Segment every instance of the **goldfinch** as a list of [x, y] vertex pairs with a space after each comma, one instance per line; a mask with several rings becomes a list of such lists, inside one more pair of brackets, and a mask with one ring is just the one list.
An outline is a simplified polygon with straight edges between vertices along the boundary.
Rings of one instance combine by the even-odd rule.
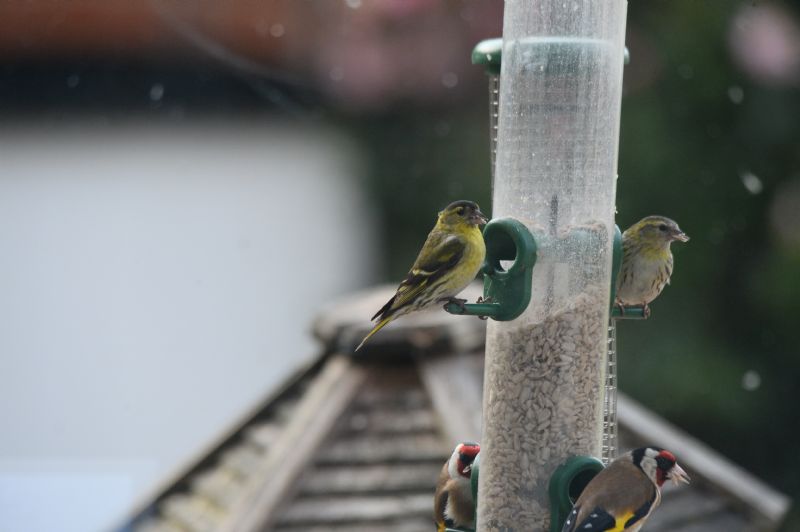
[[672, 219], [661, 216], [648, 216], [627, 229], [622, 236], [623, 255], [621, 268], [617, 280], [615, 303], [621, 307], [641, 305], [645, 308], [645, 314], [649, 313], [648, 304], [654, 300], [669, 282], [673, 269], [673, 257], [669, 245], [674, 241], [688, 242], [689, 238]]
[[578, 499], [563, 526], [562, 532], [607, 531], [619, 532], [623, 531], [638, 532], [660, 502], [662, 486], [666, 480], [670, 480], [676, 485], [681, 482], [689, 483], [689, 478], [685, 471], [678, 465], [674, 455], [668, 451], [655, 447], [644, 447], [629, 452], [619, 457], [591, 480]]
[[437, 527], [437, 532], [444, 532], [447, 526], [474, 528], [474, 520], [475, 506], [471, 486], [471, 469], [476, 456], [480, 450], [479, 444], [470, 442], [464, 442], [457, 445], [451, 456], [442, 468], [437, 484], [434, 499], [434, 516]]
[[371, 318], [378, 321], [357, 348], [357, 352], [371, 336], [393, 320], [410, 312], [420, 310], [438, 302], [465, 302], [454, 297], [466, 287], [477, 275], [485, 257], [485, 246], [480, 226], [486, 223], [487, 219], [475, 202], [462, 200], [453, 202], [438, 214], [437, 222], [429, 234], [414, 264], [392, 298]]

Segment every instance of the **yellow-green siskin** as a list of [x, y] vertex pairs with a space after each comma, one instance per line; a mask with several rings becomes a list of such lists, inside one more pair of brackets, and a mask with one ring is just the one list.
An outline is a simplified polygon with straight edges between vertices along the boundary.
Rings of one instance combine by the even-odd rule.
[[413, 311], [420, 310], [438, 302], [454, 301], [464, 303], [454, 297], [474, 279], [481, 267], [485, 256], [485, 246], [480, 226], [486, 223], [487, 219], [475, 202], [460, 200], [452, 203], [439, 213], [436, 224], [429, 234], [413, 266], [399, 286], [395, 294], [371, 319], [379, 320], [355, 350], [360, 349], [369, 338], [394, 319]]
[[687, 242], [689, 238], [672, 219], [661, 216], [648, 216], [627, 229], [622, 235], [623, 255], [621, 268], [617, 279], [616, 296], [616, 304], [623, 306], [643, 306], [648, 313], [648, 304], [655, 299], [669, 282], [673, 269], [673, 258], [670, 248], [671, 241]]

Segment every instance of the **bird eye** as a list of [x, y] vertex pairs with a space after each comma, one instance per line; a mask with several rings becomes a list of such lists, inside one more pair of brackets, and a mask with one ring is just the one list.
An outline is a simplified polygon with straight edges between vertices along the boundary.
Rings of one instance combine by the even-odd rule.
[[456, 212], [457, 212], [458, 215], [463, 215], [464, 213], [464, 207], [459, 207]]
[[665, 224], [660, 224], [659, 227], [658, 227], [661, 232], [666, 232], [667, 230], [667, 225]]

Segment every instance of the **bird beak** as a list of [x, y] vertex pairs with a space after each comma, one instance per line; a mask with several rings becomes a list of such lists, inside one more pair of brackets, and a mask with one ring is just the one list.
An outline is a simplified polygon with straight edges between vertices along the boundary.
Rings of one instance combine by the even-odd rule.
[[672, 234], [672, 238], [673, 240], [677, 240], [682, 242], [686, 242], [690, 239], [688, 235], [687, 235], [683, 232], [679, 230]]
[[467, 465], [463, 468], [463, 472], [466, 474], [468, 474], [471, 472], [472, 466], [471, 464]]
[[474, 211], [471, 217], [471, 220], [474, 224], [479, 225], [484, 225], [488, 222], [488, 218], [480, 211]]
[[673, 484], [677, 486], [681, 482], [688, 484], [690, 483], [690, 478], [686, 472], [679, 465], [675, 464], [672, 469], [670, 473], [670, 479], [672, 480]]

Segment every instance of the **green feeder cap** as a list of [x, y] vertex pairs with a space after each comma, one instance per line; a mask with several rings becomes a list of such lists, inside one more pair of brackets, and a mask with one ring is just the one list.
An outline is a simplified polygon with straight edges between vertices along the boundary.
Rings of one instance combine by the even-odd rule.
[[[503, 43], [503, 38], [495, 38], [481, 41], [475, 46], [472, 52], [471, 59], [472, 63], [478, 65], [483, 65], [488, 75], [500, 75]], [[630, 64], [630, 54], [629, 50], [626, 46], [624, 49], [624, 65]]]
[[471, 59], [473, 64], [480, 65], [484, 65], [487, 74], [496, 75], [500, 74], [503, 38], [486, 39], [478, 43], [472, 51]]

